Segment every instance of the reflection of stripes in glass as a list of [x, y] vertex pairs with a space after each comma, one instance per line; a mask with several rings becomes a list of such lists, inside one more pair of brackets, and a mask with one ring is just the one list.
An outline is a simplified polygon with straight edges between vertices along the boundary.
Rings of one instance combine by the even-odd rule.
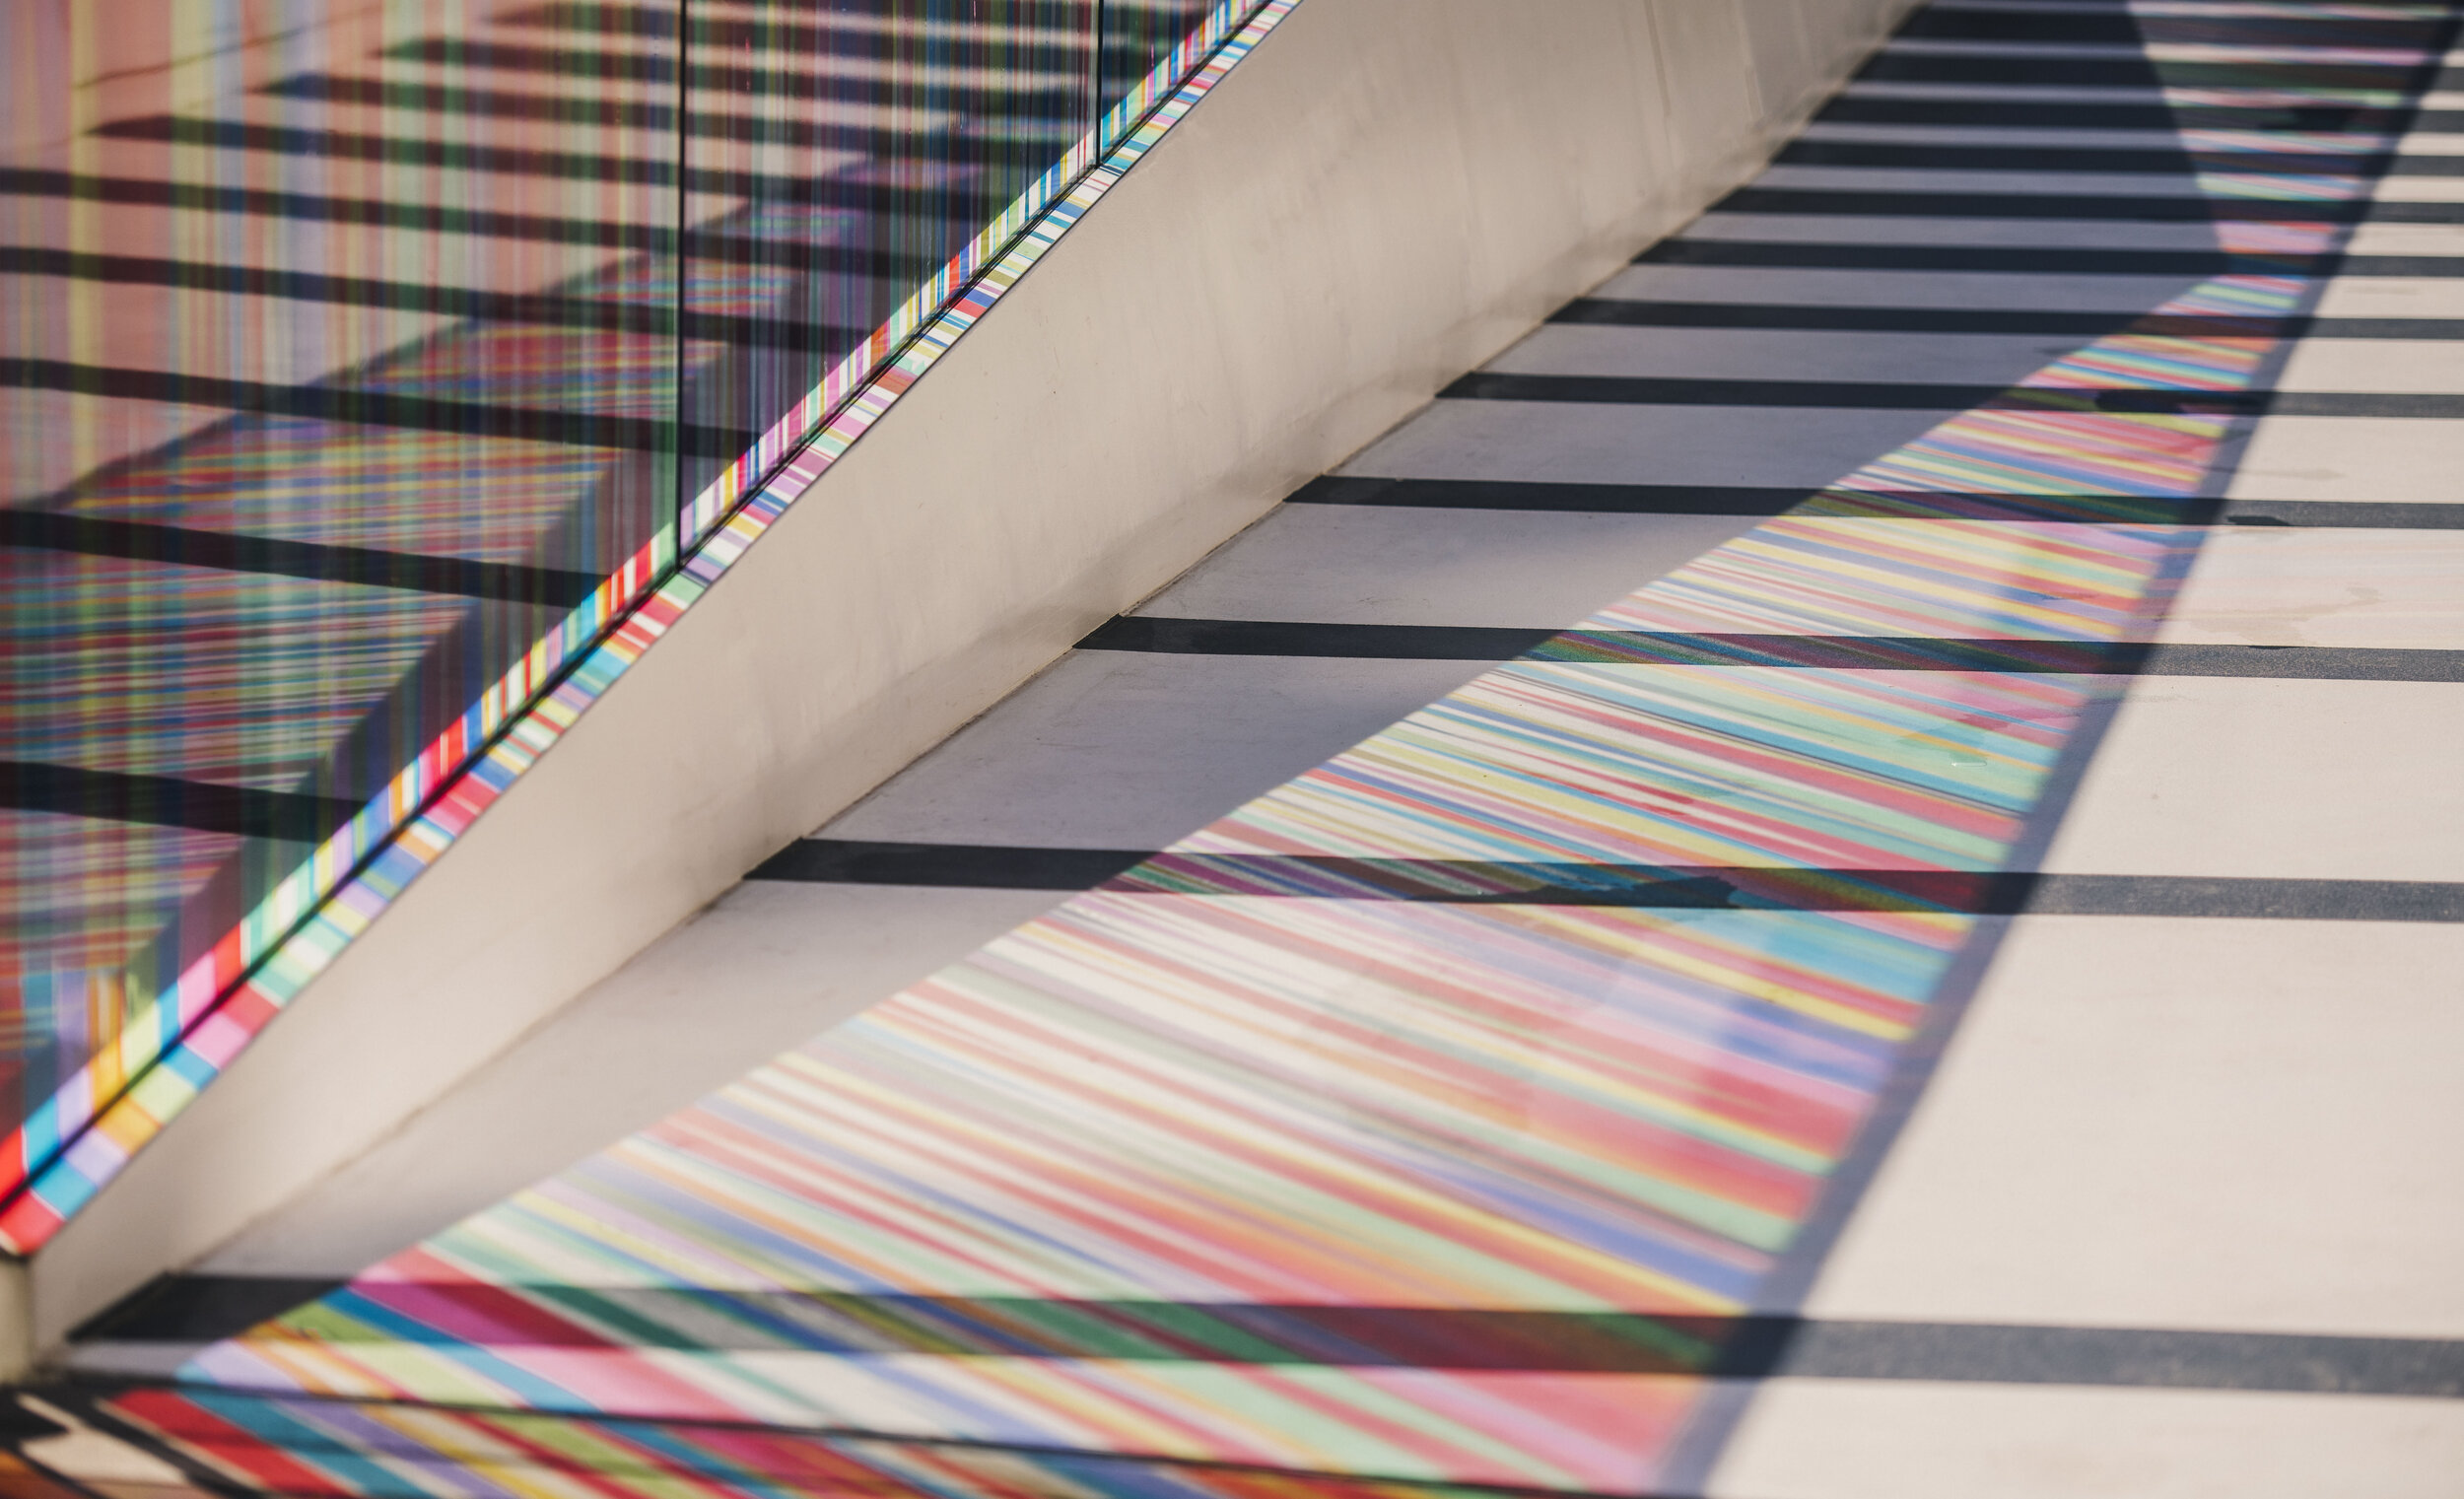
[[[0, 1178], [13, 1197], [0, 1212], [0, 1243], [30, 1253], [197, 1092], [277, 1010], [431, 860], [825, 468], [1080, 214], [1288, 10], [1293, 0], [1225, 0], [1108, 115], [1108, 131], [1129, 131], [1100, 171], [1078, 177], [1096, 159], [1091, 138], [1073, 147], [764, 435], [752, 450], [721, 473], [671, 529], [663, 524], [555, 628], [538, 637], [440, 736], [392, 757], [404, 769], [306, 862], [285, 870], [252, 905], [168, 986], [154, 992], [101, 974], [81, 986], [130, 1004], [129, 1018], [46, 1099], [28, 1108], [26, 1124], [0, 1145]], [[701, 538], [685, 551], [685, 573], [650, 590], [680, 555], [679, 536]], [[737, 487], [769, 474], [765, 489], [729, 511]], [[87, 1004], [89, 1012], [111, 1014], [117, 1005]]]

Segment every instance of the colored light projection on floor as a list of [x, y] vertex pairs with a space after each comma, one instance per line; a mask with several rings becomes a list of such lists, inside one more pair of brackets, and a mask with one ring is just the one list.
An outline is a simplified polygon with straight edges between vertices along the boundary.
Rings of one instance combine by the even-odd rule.
[[[683, 374], [708, 377], [721, 347], [595, 327], [597, 315], [675, 301], [673, 261], [628, 258], [557, 289], [582, 331], [467, 323], [353, 373], [354, 397], [451, 402], [488, 394], [489, 433], [434, 432], [287, 416], [243, 415], [160, 458], [87, 481], [56, 510], [69, 518], [328, 545], [517, 570], [551, 542], [582, 548], [587, 566], [547, 579], [580, 586], [576, 597], [445, 598], [417, 591], [34, 550], [0, 552], [11, 585], [0, 618], [0, 752], [16, 789], [48, 767], [192, 782], [212, 795], [316, 788], [282, 805], [277, 836], [254, 837], [0, 807], [0, 1117], [24, 1120], [0, 1144], [0, 1251], [37, 1250], [546, 749], [682, 610], [1281, 15], [1291, 0], [1162, 0], [1102, 19], [1110, 109], [1092, 134], [1061, 117], [1057, 158], [994, 216], [936, 227], [933, 255], [963, 246], [922, 280], [880, 282], [903, 302], [756, 437], [702, 434], [737, 455], [684, 508], [619, 524], [621, 478], [646, 476], [583, 445], [502, 435], [503, 417], [648, 422]], [[781, 326], [799, 284], [774, 262], [832, 248], [834, 217], [790, 202], [733, 206], [700, 233], [685, 315]], [[596, 23], [598, 12], [522, 10], [507, 24]], [[885, 72], [894, 123], [917, 125], [896, 107], [905, 74]]]
[[[1694, 1401], [1682, 1319], [1744, 1312], [1847, 1149], [1975, 918], [1880, 896], [1839, 910], [1640, 908], [1378, 900], [1377, 873], [1429, 861], [1600, 866], [1604, 886], [1742, 866], [1909, 871], [1997, 869], [2098, 681], [2075, 675], [1691, 666], [1622, 661], [1615, 632], [1769, 632], [2121, 641], [2143, 627], [2176, 543], [2160, 526], [1806, 514], [1762, 526], [1063, 908], [667, 1123], [370, 1272], [345, 1293], [197, 1360], [195, 1376], [248, 1388], [936, 1436], [1403, 1477], [1625, 1491], [1646, 1485]], [[1964, 415], [1836, 487], [1827, 505], [1912, 504], [1906, 485], [1991, 471], [1996, 490], [2155, 498], [2192, 493], [2227, 424], [2218, 417], [2103, 414], [2054, 405]], [[2264, 343], [2122, 337], [2044, 374], [2034, 389], [2139, 371], [2145, 389], [2219, 389], [2256, 368]], [[1296, 855], [1360, 861], [1360, 898], [1285, 897], [1251, 870]], [[2216, 283], [2160, 311], [2292, 310], [2298, 284], [2260, 276]], [[1481, 1329], [1447, 1327], [1458, 1308], [1540, 1316], [1529, 1358], [1480, 1368]]]
[[[1253, 1465], [1294, 1473], [1629, 1492], [1651, 1485], [1701, 1395], [1727, 1326], [1789, 1249], [1978, 919], [1848, 872], [1811, 902], [1750, 870], [1990, 871], [2000, 867], [2079, 719], [2108, 681], [2021, 671], [1777, 669], [1634, 660], [1636, 632], [1707, 637], [1739, 632], [2111, 643], [2144, 637], [2182, 562], [2183, 530], [2144, 521], [1944, 518], [2127, 509], [2153, 520], [2200, 488], [2229, 424], [2221, 415], [2100, 412], [2091, 390], [2230, 391], [2250, 382], [2267, 340], [2121, 334], [2053, 365], [1993, 408], [1962, 415], [1586, 623], [681, 1115], [370, 1271], [343, 1292], [200, 1356], [184, 1375], [233, 1392], [133, 1397], [123, 1413], [240, 1471], [275, 1450], [347, 1492], [379, 1491], [330, 1453], [395, 1451], [455, 1493], [505, 1492], [445, 1450], [541, 1453], [546, 1438], [491, 1416], [240, 1396], [238, 1390], [874, 1433]], [[793, 1451], [865, 1486], [1241, 1489], [1251, 1478], [1199, 1468], [1114, 1484], [1043, 1457], [933, 1456], [998, 1472], [908, 1474], [876, 1444], [809, 1438]], [[756, 1492], [784, 1460], [766, 1437], [650, 1435], [582, 1421], [556, 1440], [611, 1446], [701, 1492]], [[1537, 862], [1610, 891], [1730, 871], [1728, 904], [1516, 904], [1514, 879]], [[2299, 279], [2255, 273], [2214, 279], [2154, 315], [2287, 314], [2306, 291]], [[1447, 878], [1497, 893], [1478, 903], [1389, 898], [1398, 883]]]
[[[1921, 660], [1929, 638], [2082, 647], [2146, 640], [2198, 540], [2189, 518], [2231, 425], [2194, 397], [2250, 387], [2271, 341], [2144, 331], [2103, 338], [1388, 730], [649, 1131], [370, 1270], [345, 1290], [198, 1357], [183, 1389], [125, 1396], [116, 1413], [249, 1484], [286, 1492], [765, 1494], [845, 1487], [895, 1495], [1345, 1493], [1448, 1482], [1625, 1493], [1649, 1488], [1697, 1412], [1734, 1314], [1754, 1310], [1863, 1126], [1978, 922], [1940, 878], [2005, 866], [2060, 756], [2112, 679]], [[2296, 312], [2311, 287], [2263, 261], [2331, 251], [2337, 230], [2228, 221], [2218, 232], [2249, 264], [2154, 310], [2150, 322]], [[1907, 640], [1891, 669], [1698, 664], [1743, 634]], [[1588, 885], [1598, 902], [1516, 901], [1539, 883]], [[2114, 388], [2190, 397], [2113, 402]]]
[[240, 1396], [142, 1391], [115, 1400], [116, 1414], [193, 1454], [214, 1454], [213, 1472], [253, 1492], [297, 1496], [382, 1496], [386, 1499], [532, 1499], [536, 1496], [621, 1496], [626, 1499], [725, 1496], [729, 1499], [804, 1499], [840, 1495], [881, 1499], [1447, 1499], [1493, 1490], [1147, 1462], [1093, 1455], [1022, 1452], [681, 1423], [639, 1423], [396, 1406], [267, 1400]]

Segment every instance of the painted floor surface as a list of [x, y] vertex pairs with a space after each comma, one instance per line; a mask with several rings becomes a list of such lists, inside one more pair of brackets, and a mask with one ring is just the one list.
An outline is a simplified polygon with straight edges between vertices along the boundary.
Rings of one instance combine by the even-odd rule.
[[1174, 1495], [1550, 1492], [1737, 1496], [2453, 1495], [2464, 1466], [2464, 84], [2448, 6], [2165, 0], [2129, 5], [1933, 4], [1760, 175], [752, 878], [384, 1148], [205, 1266], [94, 1328], [58, 1399], [96, 1493]]

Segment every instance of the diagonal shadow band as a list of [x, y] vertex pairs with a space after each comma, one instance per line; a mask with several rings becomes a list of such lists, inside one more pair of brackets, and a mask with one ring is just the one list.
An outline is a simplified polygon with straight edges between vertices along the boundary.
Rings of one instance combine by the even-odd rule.
[[481, 1344], [494, 1347], [1082, 1360], [1674, 1376], [1953, 1381], [2271, 1391], [2464, 1398], [2464, 1340], [2096, 1327], [1841, 1321], [1783, 1315], [1652, 1314], [1639, 1312], [714, 1290], [709, 1288], [361, 1282], [172, 1275], [76, 1331], [82, 1342], [200, 1341], [240, 1331], [263, 1316], [328, 1293], [344, 1317], [318, 1327], [312, 1314], [290, 1329], [331, 1343]]

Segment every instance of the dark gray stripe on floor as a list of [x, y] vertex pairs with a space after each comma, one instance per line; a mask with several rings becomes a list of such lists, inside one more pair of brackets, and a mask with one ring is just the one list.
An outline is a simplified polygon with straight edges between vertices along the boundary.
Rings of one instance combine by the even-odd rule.
[[2077, 641], [1676, 633], [1488, 627], [1223, 620], [1119, 615], [1079, 641], [1078, 649], [1170, 653], [1403, 659], [1508, 660], [1529, 655], [1543, 660], [1606, 664], [1865, 670], [1976, 671], [2464, 683], [2464, 650], [2193, 644], [2093, 643]]
[[[2383, 223], [2449, 224], [2464, 222], [2464, 204], [2434, 201], [2354, 199], [2276, 204], [2284, 200], [2219, 200], [2186, 193], [2080, 193], [2070, 177], [2055, 177], [2032, 191], [2022, 178], [2006, 178], [2011, 190], [1988, 192], [1969, 186], [1972, 176], [1945, 180], [1939, 185], [1904, 185], [1919, 172], [1888, 172], [1901, 186], [1758, 186], [1739, 189], [1708, 211], [1727, 216], [1772, 216], [1879, 220], [1904, 218], [2126, 224], [2291, 223], [2345, 226]], [[2232, 170], [2230, 167], [2210, 163], [2211, 170]], [[1847, 176], [1839, 169], [1810, 169]]]
[[[2182, 34], [2182, 22], [2214, 7], [2172, 5], [2144, 14], [2114, 0], [1999, 0], [1985, 5], [1947, 0], [1919, 9], [1898, 32], [1891, 48], [1905, 51], [1908, 42], [1947, 41], [1970, 43], [1972, 53], [2007, 53], [2024, 44], [2106, 45], [2131, 55], [2149, 43], [2173, 41]], [[2431, 39], [2438, 13], [2388, 7], [2365, 17], [2325, 10], [2311, 16], [2286, 5], [2265, 12], [2236, 36], [2284, 47], [2420, 48]], [[2215, 36], [2222, 28], [2194, 24], [2193, 36]], [[2224, 15], [2249, 13], [2237, 6]]]
[[[1817, 1321], [1785, 1316], [1648, 1316], [1634, 1313], [896, 1295], [578, 1286], [566, 1293], [656, 1340], [664, 1329], [677, 1348], [1018, 1358], [1103, 1359], [1251, 1365], [1940, 1381], [2464, 1397], [2464, 1341], [2037, 1326]], [[238, 1334], [307, 1299], [341, 1289], [341, 1282], [215, 1276], [169, 1276], [78, 1331], [79, 1341], [200, 1343]], [[494, 1298], [488, 1287], [432, 1286], [428, 1296]], [[498, 1345], [527, 1346], [520, 1329], [503, 1329]]]
[[964, 845], [808, 838], [795, 842], [748, 873], [747, 879], [778, 882], [1078, 891], [1104, 886], [1125, 894], [1198, 892], [1275, 897], [1409, 900], [1444, 904], [1606, 906], [1654, 909], [1929, 911], [2010, 916], [2101, 916], [2431, 922], [2464, 921], [2464, 883], [1949, 871], [1637, 865], [1289, 855], [1196, 854], [1135, 850]]
[[796, 841], [747, 873], [746, 879], [778, 882], [1074, 891], [1093, 889], [1150, 857], [1150, 852], [1076, 848], [931, 844], [810, 838]]
[[2093, 411], [2106, 413], [2403, 418], [2434, 420], [2464, 420], [2464, 394], [2162, 389], [2140, 386], [2015, 386], [1874, 381], [1571, 375], [1476, 372], [1461, 376], [1438, 393], [1442, 399], [1676, 406], [1932, 410]]
[[2203, 316], [2117, 311], [2091, 312], [2008, 308], [1912, 307], [1690, 302], [1588, 298], [1569, 303], [1548, 319], [1553, 323], [1608, 326], [2064, 336], [2089, 338], [2125, 332], [2182, 338], [2260, 338], [2464, 339], [2464, 318], [2404, 318]]
[[2464, 1341], [2089, 1328], [1805, 1321], [1773, 1328], [1767, 1335], [1778, 1345], [1765, 1365], [1741, 1348], [1734, 1360], [1740, 1375], [2252, 1391], [2464, 1398]]
[[1946, 91], [1918, 96], [1862, 89], [1852, 85], [1814, 115], [1815, 123], [1935, 126], [1957, 128], [2131, 129], [2161, 132], [2176, 139], [2181, 128], [2298, 130], [2375, 138], [2408, 126], [2430, 131], [2464, 130], [2464, 111], [2437, 109], [2415, 111], [2407, 104], [2360, 104], [2323, 102], [2296, 105], [2238, 105], [2227, 103], [2175, 103], [2151, 89], [2143, 102], [2124, 99], [2070, 100], [2016, 96], [2009, 91]]
[[[2147, 193], [2088, 194], [2063, 190], [2065, 178], [2041, 191], [1977, 192], [1950, 183], [1938, 189], [1768, 186], [1739, 188], [1708, 211], [1725, 215], [1760, 215], [2140, 223], [2208, 223], [2240, 222], [2353, 225], [2371, 223], [2464, 224], [2464, 203], [2362, 199], [2297, 202], [2278, 199], [2225, 200], [2208, 197]], [[2212, 170], [2240, 172], [2242, 166], [2215, 156], [2199, 163]], [[2332, 159], [2337, 177], [2355, 172], [2348, 159]]]
[[[2368, 528], [2464, 529], [2464, 504], [2189, 499], [2113, 495], [1988, 495], [1946, 492], [1910, 492], [1898, 497], [1829, 497], [1818, 513], [1870, 513], [1907, 519], [2109, 522], [2200, 524], [2215, 523]], [[1641, 485], [1324, 476], [1289, 496], [1286, 503], [1578, 512], [1758, 515], [1784, 514], [1824, 495], [1821, 490], [1794, 487]]]
[[2166, 61], [2159, 73], [2144, 56], [2118, 51], [2110, 56], [2067, 54], [2015, 44], [2007, 48], [1949, 51], [1891, 47], [1877, 55], [1858, 76], [1858, 81], [2017, 87], [2133, 87], [2156, 81], [2177, 89], [2361, 90], [2399, 92], [2410, 87], [2417, 69], [2410, 64], [2390, 62], [2266, 61]]
[[1287, 498], [1289, 504], [1385, 506], [1605, 513], [1773, 515], [1788, 512], [1821, 492], [1798, 487], [1640, 485], [1328, 476], [1317, 477]]
[[2374, 502], [2365, 503], [2254, 499], [2227, 502], [2218, 519], [2226, 524], [2345, 528], [2397, 529], [2464, 529], [2464, 504]]
[[1076, 649], [1168, 653], [1501, 661], [1517, 657], [1556, 638], [1554, 630], [1458, 626], [1344, 625], [1116, 616], [1076, 643]]
[[[2074, 174], [2180, 176], [2192, 169], [2256, 176], [2379, 178], [2385, 176], [2454, 176], [2464, 171], [2464, 160], [2449, 156], [2374, 154], [2332, 155], [2299, 151], [2266, 152], [2110, 146], [1994, 144], [1956, 145], [1934, 142], [1894, 142], [1822, 137], [1797, 140], [1773, 157], [1774, 167], [1877, 169], [1912, 174], [1934, 171], [2006, 176], [2021, 181], [2038, 172], [2058, 181]], [[2254, 206], [2247, 200], [2237, 201], [2218, 195], [2217, 207], [2228, 211]]]
[[2041, 248], [1907, 244], [1853, 244], [1721, 238], [1668, 239], [1635, 257], [1634, 264], [1756, 268], [1951, 271], [2017, 274], [2164, 276], [2204, 279], [2226, 275], [2464, 278], [2464, 256], [2430, 255], [2282, 254], [2233, 255], [2212, 250], [2104, 250], [2073, 247]]

